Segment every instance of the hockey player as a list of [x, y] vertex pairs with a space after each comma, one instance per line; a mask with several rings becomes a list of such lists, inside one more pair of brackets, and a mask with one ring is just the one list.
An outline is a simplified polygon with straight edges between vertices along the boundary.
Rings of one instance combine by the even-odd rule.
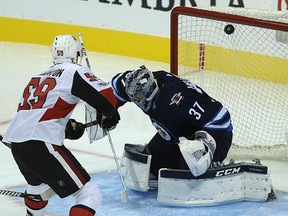
[[143, 112], [149, 116], [153, 125], [158, 132], [143, 149], [141, 153], [152, 155], [151, 167], [150, 172], [156, 177], [158, 177], [159, 168], [188, 169], [189, 168], [194, 176], [198, 176], [206, 172], [212, 162], [222, 162], [226, 157], [232, 142], [232, 125], [229, 112], [220, 102], [212, 98], [201, 88], [188, 80], [180, 78], [170, 73], [163, 71], [150, 72], [144, 65], [137, 69], [118, 74], [112, 78], [111, 84], [120, 106], [124, 105], [127, 102], [134, 102]]
[[91, 216], [95, 214], [97, 208], [101, 202], [101, 194], [96, 184], [90, 180], [90, 176], [73, 155], [63, 144], [64, 138], [77, 139], [81, 137], [84, 131], [80, 123], [70, 118], [71, 114], [77, 103], [81, 100], [86, 102], [97, 110], [100, 117], [100, 126], [105, 129], [116, 126], [120, 118], [116, 108], [117, 100], [113, 94], [113, 90], [107, 83], [96, 77], [88, 67], [79, 65], [79, 61], [83, 54], [81, 46], [77, 39], [71, 35], [57, 35], [54, 40], [51, 49], [54, 65], [37, 75], [34, 75], [26, 87], [20, 100], [17, 113], [8, 128], [4, 137], [3, 141], [12, 144], [11, 150], [14, 158], [20, 170], [28, 184], [26, 192], [29, 194], [40, 194], [48, 199], [40, 200], [25, 198], [25, 203], [27, 210], [27, 216], [44, 216], [44, 209], [48, 202], [49, 197], [55, 193], [62, 198], [72, 195], [75, 199], [75, 204], [70, 210], [69, 216]]

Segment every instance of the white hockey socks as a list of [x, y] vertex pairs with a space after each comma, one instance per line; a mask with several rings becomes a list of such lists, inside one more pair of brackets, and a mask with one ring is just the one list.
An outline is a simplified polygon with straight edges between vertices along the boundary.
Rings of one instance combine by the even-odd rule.
[[[76, 213], [85, 211], [86, 213], [91, 212], [86, 216], [95, 215], [93, 214], [93, 210], [95, 214], [97, 208], [100, 206], [102, 200], [102, 196], [100, 191], [96, 183], [89, 181], [78, 191], [73, 194], [73, 196], [75, 199], [75, 206], [72, 207], [70, 211], [70, 216], [73, 215], [78, 215], [73, 212], [77, 212]], [[80, 215], [87, 215], [85, 214], [77, 214]]]

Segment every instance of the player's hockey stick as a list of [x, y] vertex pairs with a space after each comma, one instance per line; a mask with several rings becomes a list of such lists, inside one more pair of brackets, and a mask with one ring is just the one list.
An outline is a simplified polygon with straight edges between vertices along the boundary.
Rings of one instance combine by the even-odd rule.
[[[84, 58], [85, 58], [87, 67], [91, 68], [87, 53], [85, 48], [84, 43], [82, 36], [82, 33], [80, 32], [79, 31], [78, 36], [80, 42], [80, 46], [81, 45]], [[91, 126], [99, 124], [99, 123], [96, 119], [95, 121], [89, 122], [85, 124], [84, 124], [79, 128], [82, 128], [91, 127]]]
[[123, 189], [121, 193], [122, 204], [123, 203], [128, 203], [128, 194], [127, 192], [125, 183], [122, 176], [120, 172], [120, 168], [116, 154], [110, 133], [108, 130], [106, 130], [108, 137], [111, 148], [114, 156], [114, 160], [115, 160], [118, 172], [118, 174], [119, 174]]
[[80, 32], [79, 31], [78, 36], [82, 49], [83, 55], [86, 61], [87, 67], [91, 68], [90, 65], [88, 57], [84, 44], [82, 36], [82, 33]]
[[39, 201], [43, 201], [43, 197], [42, 199], [41, 195], [28, 194], [26, 193], [14, 191], [6, 190], [2, 190], [1, 188], [0, 193], [0, 195], [5, 195], [9, 196], [18, 197], [27, 198]]
[[27, 198], [32, 199], [38, 201], [43, 201], [48, 200], [56, 194], [53, 190], [54, 189], [49, 188], [44, 192], [40, 194], [29, 194], [25, 192], [20, 192], [8, 190], [0, 190], [0, 195], [5, 195], [15, 197]]
[[96, 120], [90, 122], [80, 125], [82, 126], [79, 126], [80, 129], [84, 129], [88, 127], [91, 127], [95, 125], [98, 125], [100, 123]]

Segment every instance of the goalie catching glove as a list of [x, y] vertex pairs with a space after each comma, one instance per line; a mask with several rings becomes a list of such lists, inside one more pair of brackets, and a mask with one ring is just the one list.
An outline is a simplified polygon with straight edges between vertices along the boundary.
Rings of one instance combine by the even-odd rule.
[[74, 140], [78, 139], [82, 136], [84, 132], [84, 128], [80, 126], [84, 124], [81, 124], [83, 123], [78, 122], [74, 119], [69, 119], [69, 120], [66, 125], [65, 132], [65, 138], [68, 139]]
[[179, 140], [180, 141], [179, 146], [181, 152], [193, 176], [199, 176], [205, 173], [210, 166], [213, 160], [213, 155], [215, 151], [216, 147], [216, 143], [214, 139], [210, 134], [205, 131], [197, 131], [195, 134], [195, 140], [189, 140], [184, 137], [180, 137]]
[[119, 115], [118, 111], [116, 111], [109, 117], [107, 117], [102, 114], [98, 112], [97, 115], [97, 121], [98, 121], [101, 128], [110, 130], [111, 129], [115, 128], [117, 124], [118, 124], [120, 119], [120, 115]]

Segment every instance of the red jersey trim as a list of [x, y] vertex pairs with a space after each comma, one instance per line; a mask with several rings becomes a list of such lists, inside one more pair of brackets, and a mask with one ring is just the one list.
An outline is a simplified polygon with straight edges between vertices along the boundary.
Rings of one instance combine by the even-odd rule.
[[58, 98], [57, 102], [55, 103], [54, 107], [47, 109], [47, 110], [44, 114], [39, 121], [39, 122], [54, 119], [64, 118], [73, 110], [76, 105], [77, 104], [70, 104], [65, 101], [61, 98]]
[[113, 91], [113, 89], [111, 88], [106, 88], [108, 89], [101, 90], [100, 93], [102, 95], [109, 101], [114, 108], [115, 109], [119, 108], [118, 107], [118, 104], [117, 99], [114, 94]]
[[65, 152], [65, 151], [62, 150], [59, 146], [55, 145], [52, 144], [52, 146], [56, 152], [58, 152], [66, 162], [75, 174], [79, 179], [83, 185], [87, 183], [87, 182], [84, 177], [81, 173], [75, 166], [73, 162]]

